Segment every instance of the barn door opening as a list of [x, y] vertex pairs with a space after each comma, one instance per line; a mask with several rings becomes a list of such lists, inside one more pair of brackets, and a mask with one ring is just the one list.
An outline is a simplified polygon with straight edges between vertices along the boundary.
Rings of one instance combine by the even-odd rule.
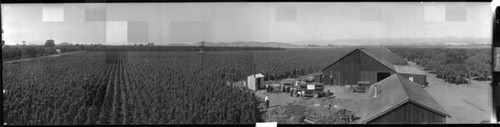
[[391, 73], [389, 72], [378, 72], [377, 75], [377, 82], [378, 82], [390, 76]]
[[261, 78], [257, 78], [256, 81], [255, 85], [257, 86], [254, 86], [258, 88], [261, 87]]
[[334, 74], [335, 85], [341, 85], [340, 80], [340, 71], [335, 71]]

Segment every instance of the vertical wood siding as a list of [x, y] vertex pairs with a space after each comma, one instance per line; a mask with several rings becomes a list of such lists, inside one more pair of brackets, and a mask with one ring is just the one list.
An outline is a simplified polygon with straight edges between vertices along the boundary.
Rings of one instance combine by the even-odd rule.
[[[323, 74], [325, 74], [325, 79], [324, 83], [334, 85], [342, 85], [355, 84], [359, 81], [370, 81], [372, 84], [376, 82], [377, 78], [377, 72], [390, 72], [391, 74], [395, 73], [395, 72], [383, 65], [366, 54], [365, 54], [358, 50], [355, 51], [328, 68], [323, 71]], [[334, 73], [338, 72], [338, 76]]]
[[414, 124], [412, 123], [421, 124], [427, 123], [430, 124], [444, 124], [446, 121], [446, 117], [442, 115], [432, 112], [420, 106], [414, 104], [410, 102], [403, 104], [403, 105], [372, 120], [367, 122], [369, 124]]

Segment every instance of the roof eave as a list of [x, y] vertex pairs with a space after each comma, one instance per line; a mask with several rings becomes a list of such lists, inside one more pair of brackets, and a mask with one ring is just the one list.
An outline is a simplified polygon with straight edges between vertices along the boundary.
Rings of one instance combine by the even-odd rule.
[[341, 61], [346, 57], [353, 53], [357, 50], [359, 50], [359, 48], [358, 48], [356, 49], [355, 49], [352, 51], [348, 53], [333, 63], [322, 69], [321, 71], [324, 71], [330, 67], [334, 65], [340, 61]]
[[[417, 105], [431, 111], [435, 113], [440, 114], [447, 117], [451, 117], [451, 115], [450, 115], [445, 111], [441, 112], [443, 111], [440, 111], [436, 110], [424, 105], [417, 102], [411, 99], [409, 99], [409, 102], [413, 104]], [[444, 111], [444, 108], [443, 109]]]

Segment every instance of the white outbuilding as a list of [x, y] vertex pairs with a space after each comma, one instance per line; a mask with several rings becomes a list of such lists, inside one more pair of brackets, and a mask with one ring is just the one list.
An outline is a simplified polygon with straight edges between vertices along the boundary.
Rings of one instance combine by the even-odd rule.
[[265, 87], [263, 82], [264, 80], [264, 75], [260, 73], [258, 74], [254, 74], [247, 77], [247, 87], [252, 90], [254, 90], [254, 91]]

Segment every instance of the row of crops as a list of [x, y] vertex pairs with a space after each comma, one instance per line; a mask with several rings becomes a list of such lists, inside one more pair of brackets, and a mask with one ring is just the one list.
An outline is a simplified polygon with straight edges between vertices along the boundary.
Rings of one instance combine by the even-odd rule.
[[[15, 64], [3, 64], [3, 85], [7, 92], [4, 97], [3, 117], [6, 123], [11, 125], [26, 124], [149, 124], [183, 124], [187, 123], [194, 124], [219, 123], [254, 123], [260, 119], [260, 113], [258, 109], [259, 101], [253, 93], [243, 91], [224, 85], [226, 77], [219, 75], [221, 71], [214, 67], [217, 61], [207, 60], [207, 69], [200, 74], [198, 56], [197, 52], [86, 52], [82, 53]], [[238, 65], [245, 65], [246, 61], [238, 61], [239, 56], [215, 56]]]

